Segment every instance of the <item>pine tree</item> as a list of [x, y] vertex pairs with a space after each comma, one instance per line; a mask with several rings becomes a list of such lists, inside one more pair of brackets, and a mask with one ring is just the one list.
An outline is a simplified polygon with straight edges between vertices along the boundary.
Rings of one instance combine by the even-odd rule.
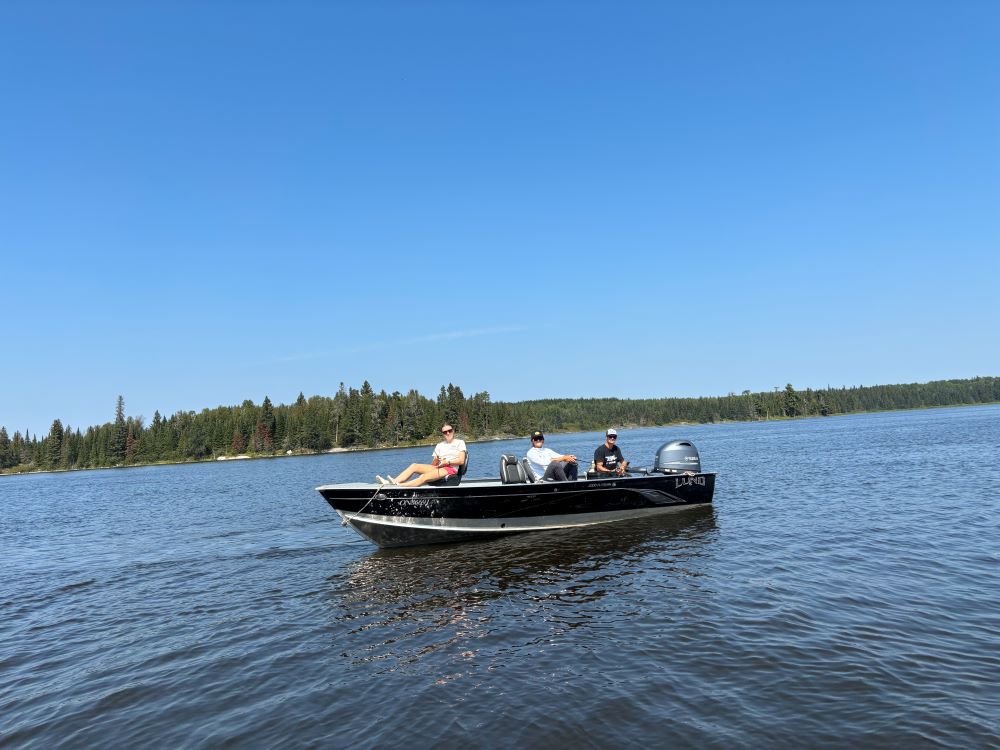
[[261, 408], [261, 415], [258, 427], [258, 436], [261, 443], [257, 450], [269, 452], [273, 451], [274, 447], [276, 424], [272, 403], [265, 394]]
[[348, 401], [348, 395], [343, 382], [341, 381], [337, 392], [333, 400], [333, 406], [331, 414], [331, 418], [334, 422], [333, 427], [333, 446], [342, 446], [341, 429], [341, 422], [345, 413]]
[[15, 431], [11, 445], [11, 466], [17, 466], [25, 462], [24, 447], [24, 441], [19, 431]]
[[5, 427], [0, 426], [0, 470], [10, 467], [14, 465], [10, 440]]
[[74, 455], [75, 449], [74, 442], [74, 432], [68, 424], [65, 429], [59, 457], [59, 467], [67, 470], [71, 468], [74, 462]]
[[57, 419], [53, 421], [48, 438], [47, 462], [47, 466], [51, 468], [57, 468], [60, 463], [64, 433], [64, 429], [60, 420]]
[[799, 412], [800, 399], [791, 383], [786, 385], [783, 402], [785, 415], [791, 417], [795, 417]]
[[133, 425], [130, 419], [127, 429], [126, 445], [124, 458], [126, 463], [131, 463], [134, 459], [138, 444], [138, 440], [134, 434]]
[[113, 459], [117, 464], [124, 460], [127, 446], [128, 434], [128, 430], [125, 417], [124, 400], [122, 395], [119, 395], [117, 399], [115, 420], [114, 425], [114, 436], [112, 446]]
[[79, 451], [77, 457], [76, 464], [77, 468], [84, 468], [90, 466], [92, 461], [91, 455], [93, 450], [96, 439], [96, 431], [94, 427], [90, 427], [82, 438]]

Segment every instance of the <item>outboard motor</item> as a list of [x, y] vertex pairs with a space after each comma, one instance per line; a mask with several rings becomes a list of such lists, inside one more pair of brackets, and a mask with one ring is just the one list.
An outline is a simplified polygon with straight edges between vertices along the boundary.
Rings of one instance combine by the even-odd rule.
[[682, 440], [675, 440], [663, 444], [657, 451], [652, 471], [667, 474], [690, 472], [701, 473], [700, 457], [698, 451], [690, 441]]

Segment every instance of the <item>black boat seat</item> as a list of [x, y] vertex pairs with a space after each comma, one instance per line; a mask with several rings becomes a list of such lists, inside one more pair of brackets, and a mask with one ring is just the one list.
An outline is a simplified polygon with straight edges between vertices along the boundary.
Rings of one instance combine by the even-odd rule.
[[426, 483], [430, 486], [458, 486], [467, 471], [469, 463], [469, 453], [467, 449], [465, 452], [465, 462], [457, 467], [457, 473], [435, 481]]
[[510, 454], [503, 454], [500, 458], [500, 479], [502, 484], [520, 484], [528, 481], [523, 468], [519, 462], [517, 456]]

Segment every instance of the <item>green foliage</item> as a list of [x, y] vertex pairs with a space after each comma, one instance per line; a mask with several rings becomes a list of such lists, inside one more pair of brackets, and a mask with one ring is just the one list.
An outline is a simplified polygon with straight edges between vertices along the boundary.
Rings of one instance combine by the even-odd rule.
[[16, 463], [13, 453], [12, 445], [9, 436], [5, 427], [0, 427], [0, 470], [14, 466]]
[[114, 441], [112, 447], [112, 453], [116, 463], [124, 460], [128, 441], [128, 431], [125, 417], [124, 400], [122, 394], [117, 397], [115, 421], [114, 426]]
[[63, 468], [83, 468], [155, 462], [201, 460], [242, 453], [269, 455], [279, 452], [316, 452], [330, 449], [404, 445], [437, 440], [437, 428], [447, 420], [467, 439], [524, 435], [535, 428], [547, 431], [604, 429], [609, 426], [735, 421], [1000, 402], [1000, 377], [979, 377], [968, 380], [937, 381], [929, 383], [796, 391], [790, 383], [783, 391], [734, 393], [720, 397], [645, 399], [551, 399], [514, 403], [494, 402], [486, 391], [466, 398], [459, 386], [443, 385], [433, 401], [412, 389], [406, 393], [377, 391], [366, 380], [358, 390], [340, 385], [334, 397], [299, 395], [293, 404], [274, 406], [266, 395], [260, 407], [248, 399], [238, 406], [178, 412], [166, 419], [157, 411], [148, 427], [141, 417], [126, 417], [123, 397], [118, 397], [114, 421], [75, 432], [56, 419], [45, 439], [15, 432], [11, 440], [5, 427], [0, 427], [0, 471]]
[[47, 441], [45, 452], [47, 459], [46, 464], [47, 468], [59, 468], [63, 447], [64, 431], [61, 420], [57, 419], [53, 421]]
[[790, 417], [796, 417], [799, 413], [800, 399], [790, 382], [785, 388], [783, 406], [784, 404], [784, 415]]

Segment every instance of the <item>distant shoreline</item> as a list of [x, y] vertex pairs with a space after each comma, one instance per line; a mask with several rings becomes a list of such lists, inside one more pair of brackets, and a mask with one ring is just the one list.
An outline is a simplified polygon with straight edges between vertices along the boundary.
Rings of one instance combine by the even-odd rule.
[[[36, 469], [24, 471], [0, 471], [0, 476], [12, 476], [57, 473], [70, 473], [107, 470], [121, 470], [162, 466], [254, 460], [264, 460], [301, 457], [315, 457], [333, 454], [395, 450], [434, 446], [437, 442], [429, 441], [386, 446], [336, 447], [321, 451], [290, 451], [271, 454], [248, 454], [237, 456], [226, 455], [194, 459], [146, 462], [123, 465], [73, 468], [69, 469]], [[474, 444], [518, 439], [523, 436], [494, 436], [477, 439], [467, 439], [467, 443]], [[669, 425], [649, 425], [649, 427], [667, 426]], [[553, 429], [549, 434], [558, 434]]]
[[[61, 469], [36, 469], [25, 471], [0, 471], [0, 477], [57, 473], [71, 473], [92, 471], [146, 468], [150, 467], [253, 460], [264, 460], [299, 457], [314, 457], [335, 454], [396, 450], [435, 446], [437, 441], [425, 440], [406, 444], [354, 447], [336, 447], [321, 451], [289, 451], [271, 454], [242, 454], [238, 456], [223, 455], [196, 459], [148, 462], [123, 465]], [[983, 403], [938, 405], [899, 409], [869, 410], [819, 416], [812, 414], [791, 417], [779, 416], [754, 420], [722, 420], [702, 423], [683, 421], [660, 424], [632, 424], [614, 425], [619, 429], [625, 430], [661, 428], [707, 424], [734, 424], [787, 421], [809, 419], [829, 419], [859, 415], [923, 411], [939, 409], [978, 407], [1000, 405], [1000, 401]], [[464, 440], [470, 444], [476, 444], [511, 440], [526, 439], [524, 435], [494, 435], [481, 438]], [[596, 430], [563, 430], [552, 429], [545, 431], [551, 435], [579, 434]]]

